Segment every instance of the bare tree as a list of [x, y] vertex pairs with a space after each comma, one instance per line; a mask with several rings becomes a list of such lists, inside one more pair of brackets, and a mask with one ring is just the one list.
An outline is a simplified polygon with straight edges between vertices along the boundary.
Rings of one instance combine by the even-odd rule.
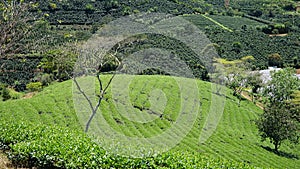
[[[120, 46], [113, 52], [105, 53], [103, 50], [99, 49], [88, 49], [88, 51], [85, 51], [89, 57], [89, 59], [85, 58], [83, 58], [83, 60], [79, 62], [77, 60], [78, 66], [81, 68], [77, 69], [85, 72], [77, 72], [77, 76], [75, 73], [72, 78], [78, 90], [83, 96], [88, 103], [88, 105], [92, 111], [86, 124], [85, 125], [85, 132], [88, 132], [90, 125], [100, 106], [102, 101], [104, 98], [107, 91], [107, 90], [111, 84], [112, 81], [115, 76], [117, 71], [113, 71], [112, 75], [109, 79], [106, 85], [105, 86], [103, 80], [101, 77], [103, 72], [102, 71], [106, 66], [113, 63], [116, 67], [120, 66], [121, 64], [120, 60], [116, 57], [117, 52]], [[97, 101], [96, 105], [93, 105], [93, 102], [82, 88], [76, 78], [78, 76], [86, 74], [90, 74], [94, 69], [97, 72], [91, 74], [95, 74], [95, 75], [100, 86], [99, 89], [99, 94], [97, 94]]]
[[228, 8], [230, 4], [230, 0], [224, 0], [224, 5], [227, 9]]
[[37, 24], [42, 24], [35, 21], [40, 19], [33, 14], [29, 10], [35, 6], [33, 3], [26, 3], [22, 1], [14, 0], [9, 1], [1, 0], [0, 3], [0, 35], [1, 33], [0, 40], [0, 58], [7, 58], [19, 53], [21, 53], [29, 49], [32, 49], [38, 47], [38, 43], [44, 38], [40, 38], [41, 32], [37, 32], [35, 28], [36, 28]]

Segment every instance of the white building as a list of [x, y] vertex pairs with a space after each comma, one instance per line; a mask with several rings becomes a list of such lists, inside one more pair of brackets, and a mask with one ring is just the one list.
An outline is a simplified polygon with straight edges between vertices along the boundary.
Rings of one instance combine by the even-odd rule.
[[264, 70], [260, 70], [259, 72], [261, 75], [262, 82], [265, 84], [269, 81], [271, 80], [271, 72], [276, 71], [282, 70], [280, 69], [282, 68], [270, 67], [268, 69]]

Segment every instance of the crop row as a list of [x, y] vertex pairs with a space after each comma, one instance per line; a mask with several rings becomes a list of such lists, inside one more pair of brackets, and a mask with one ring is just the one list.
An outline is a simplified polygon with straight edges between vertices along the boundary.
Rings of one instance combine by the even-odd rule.
[[[263, 69], [269, 66], [268, 63], [268, 56], [274, 53], [278, 53], [282, 59], [283, 65], [288, 66], [294, 66], [289, 64], [296, 58], [300, 59], [299, 58], [299, 51], [300, 53], [299, 44], [299, 32], [290, 32], [288, 36], [278, 37], [271, 37], [261, 31], [261, 27], [259, 23], [256, 27], [254, 22], [250, 21], [252, 24], [244, 26], [239, 24], [240, 28], [236, 26], [231, 26], [235, 24], [235, 20], [241, 20], [240, 23], [248, 22], [250, 20], [243, 18], [236, 18], [230, 21], [230, 17], [226, 17], [220, 16], [211, 16], [217, 19], [221, 24], [228, 25], [236, 29], [234, 32], [230, 32], [223, 30], [218, 26], [211, 23], [207, 23], [206, 22], [201, 15], [190, 15], [192, 16], [185, 17], [200, 28], [198, 29], [204, 30], [207, 36], [212, 42], [217, 44], [215, 47], [220, 57], [230, 59], [237, 59], [246, 56], [251, 55], [255, 57], [256, 61], [254, 65], [257, 68]], [[209, 27], [205, 27], [206, 23], [207, 24], [211, 25]]]
[[1, 121], [0, 134], [0, 144], [2, 148], [6, 150], [9, 159], [16, 165], [24, 165], [30, 167], [35, 166], [37, 167], [48, 168], [114, 168], [195, 168], [256, 168], [247, 164], [211, 158], [197, 154], [177, 152], [160, 154], [154, 157], [138, 158], [133, 158], [120, 156], [108, 153], [97, 145], [88, 137], [83, 133], [79, 131], [69, 130], [65, 128], [44, 125], [35, 123], [27, 123], [15, 120], [10, 121]]
[[0, 70], [0, 81], [3, 83], [11, 85], [15, 85], [16, 81], [26, 84], [30, 81], [30, 79], [34, 78], [35, 75], [37, 70], [36, 71], [37, 66], [39, 63], [41, 58], [28, 58], [24, 59], [1, 59], [0, 62], [1, 67]]

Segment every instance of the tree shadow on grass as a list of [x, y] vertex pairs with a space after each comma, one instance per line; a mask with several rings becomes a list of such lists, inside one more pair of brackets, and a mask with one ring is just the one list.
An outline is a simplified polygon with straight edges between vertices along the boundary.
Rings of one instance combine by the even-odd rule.
[[277, 150], [279, 151], [275, 151], [275, 149], [273, 149], [267, 146], [262, 146], [261, 144], [261, 147], [268, 151], [273, 153], [279, 156], [284, 157], [290, 159], [295, 159], [299, 160], [299, 157], [297, 155], [290, 153], [288, 153], [283, 151]]

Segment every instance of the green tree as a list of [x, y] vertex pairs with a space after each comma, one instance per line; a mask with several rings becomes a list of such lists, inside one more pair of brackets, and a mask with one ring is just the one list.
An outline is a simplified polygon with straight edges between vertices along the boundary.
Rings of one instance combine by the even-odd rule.
[[258, 72], [254, 72], [256, 73], [252, 73], [247, 76], [247, 85], [250, 89], [251, 88], [250, 94], [251, 94], [252, 99], [253, 103], [255, 100], [255, 96], [260, 92], [258, 91], [262, 86], [263, 88], [263, 83], [261, 78], [261, 74]]
[[297, 122], [293, 117], [292, 119], [293, 113], [292, 115], [291, 110], [284, 105], [283, 104], [275, 105], [277, 104], [273, 104], [265, 108], [264, 112], [256, 122], [259, 131], [263, 141], [264, 141], [268, 138], [273, 145], [274, 143], [275, 149], [275, 151], [278, 152], [278, 149], [283, 141], [288, 140], [292, 142], [293, 143], [297, 144], [299, 141], [300, 134], [299, 133], [300, 128], [299, 127], [299, 122]]
[[5, 101], [11, 99], [11, 97], [9, 91], [5, 86], [4, 89], [3, 87], [1, 94], [2, 92], [2, 100]]
[[300, 123], [300, 90], [295, 91], [292, 95], [292, 100], [286, 102], [289, 109], [291, 110], [293, 115], [292, 116], [294, 119]]
[[268, 82], [268, 83], [264, 90], [264, 95], [270, 103], [271, 104], [283, 104], [287, 101], [291, 101], [293, 93], [298, 89], [300, 85], [300, 81], [299, 80], [295, 75], [295, 69], [291, 68], [287, 68], [276, 72], [271, 72], [271, 76], [272, 80]]
[[282, 58], [280, 55], [281, 54], [275, 53], [268, 55], [268, 65], [271, 66], [282, 67], [283, 63]]
[[221, 69], [225, 72], [221, 72], [223, 73], [225, 85], [229, 87], [229, 88], [233, 90], [233, 95], [237, 97], [239, 101], [239, 103], [238, 101], [239, 106], [242, 98], [242, 92], [247, 86], [247, 75], [246, 71], [249, 71], [251, 68], [251, 62], [255, 60], [253, 56], [246, 56], [242, 58], [237, 60], [229, 61], [225, 59], [220, 58], [215, 60], [217, 61], [216, 62], [215, 67], [224, 67]]
[[44, 58], [43, 58], [38, 66], [39, 68], [43, 69], [44, 73], [52, 74], [54, 77], [54, 79], [61, 81], [66, 80], [70, 78], [68, 74], [70, 74], [73, 70], [76, 60], [78, 56], [78, 52], [76, 49], [76, 44], [71, 44], [65, 43], [64, 46], [59, 46], [55, 49], [50, 50], [46, 52]]
[[271, 143], [273, 143], [275, 147], [275, 151], [278, 152], [278, 149], [282, 142], [286, 140], [290, 141], [296, 144], [299, 142], [300, 133], [299, 132], [300, 128], [299, 119], [299, 111], [297, 105], [293, 104], [296, 97], [294, 96], [296, 91], [299, 89], [300, 83], [298, 79], [294, 74], [295, 70], [291, 68], [287, 68], [281, 70], [277, 72], [272, 72], [271, 75], [272, 80], [269, 82], [265, 88], [264, 94], [268, 101], [268, 102], [264, 110], [264, 112], [256, 122], [258, 129], [263, 140], [269, 139]]

